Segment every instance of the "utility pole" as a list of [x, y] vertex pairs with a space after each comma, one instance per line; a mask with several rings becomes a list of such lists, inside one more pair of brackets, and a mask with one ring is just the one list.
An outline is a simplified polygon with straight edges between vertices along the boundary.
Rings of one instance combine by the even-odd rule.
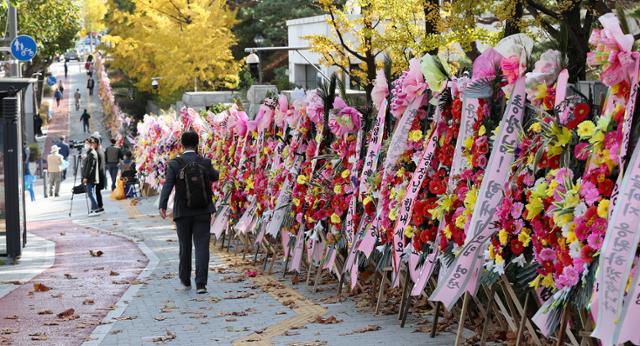
[[[8, 5], [8, 22], [9, 40], [11, 41], [17, 37], [18, 33], [18, 28], [17, 11], [15, 7], [11, 3], [9, 0], [5, 1]], [[11, 67], [10, 71], [11, 77], [21, 77], [21, 73], [19, 64], [21, 63], [15, 58], [13, 63], [11, 63]]]

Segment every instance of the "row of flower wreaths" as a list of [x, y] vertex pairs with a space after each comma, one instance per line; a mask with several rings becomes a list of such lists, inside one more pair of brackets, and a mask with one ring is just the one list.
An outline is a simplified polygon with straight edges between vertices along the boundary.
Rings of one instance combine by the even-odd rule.
[[453, 76], [452, 65], [430, 54], [410, 61], [410, 68], [389, 86], [383, 72], [378, 72], [372, 96], [375, 109], [366, 125], [361, 113], [338, 96], [331, 100], [319, 90], [265, 99], [254, 119], [235, 106], [217, 114], [184, 108], [179, 115], [167, 113], [157, 116], [148, 115], [138, 125], [135, 156], [146, 181], [157, 188], [162, 184], [166, 162], [178, 152], [177, 138], [184, 129], [193, 129], [203, 135], [201, 152], [212, 159], [221, 174], [213, 190], [218, 209], [211, 231], [218, 237], [231, 226], [236, 234], [254, 234], [257, 243], [280, 236], [291, 270], [299, 270], [303, 258], [329, 269], [335, 267], [338, 253], [346, 258], [340, 270], [355, 285], [361, 265], [375, 252], [393, 267], [393, 282], [397, 285], [401, 265], [406, 267], [414, 284], [412, 295], [420, 295], [439, 262], [438, 285], [429, 298], [450, 308], [466, 292], [475, 294], [480, 283], [494, 282], [502, 275], [514, 273], [534, 290], [541, 306], [532, 320], [546, 336], [559, 325], [553, 315], [568, 305], [588, 310], [596, 325], [592, 335], [608, 346], [629, 340], [640, 345], [640, 334], [634, 329], [640, 322], [640, 273], [637, 253], [640, 230], [640, 146], [635, 146], [634, 116], [640, 59], [640, 53], [633, 51], [633, 36], [623, 34], [616, 17], [611, 13], [599, 18], [603, 28], [592, 31], [587, 62], [608, 89], [604, 101], [569, 84], [569, 73], [561, 67], [559, 51], [543, 52], [532, 71], [526, 72], [533, 41], [522, 34], [503, 39], [495, 48], [486, 49], [473, 63], [470, 76]]

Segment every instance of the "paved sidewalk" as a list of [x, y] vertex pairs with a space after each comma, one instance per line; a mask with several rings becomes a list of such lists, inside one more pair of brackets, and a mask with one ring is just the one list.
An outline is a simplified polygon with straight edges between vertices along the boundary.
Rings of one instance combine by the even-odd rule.
[[[431, 320], [429, 316], [410, 314], [406, 328], [401, 329], [395, 314], [374, 316], [369, 308], [359, 306], [351, 298], [339, 303], [335, 298], [335, 282], [322, 286], [319, 293], [313, 293], [303, 282], [292, 286], [290, 276], [283, 281], [277, 267], [272, 275], [259, 274], [253, 279], [244, 273], [251, 267], [249, 261], [243, 261], [236, 255], [213, 251], [210, 264], [209, 295], [197, 296], [193, 290], [184, 290], [177, 279], [178, 255], [177, 237], [173, 225], [157, 216], [153, 198], [142, 200], [135, 208], [124, 202], [110, 202], [106, 210], [115, 210], [117, 204], [126, 208], [129, 218], [125, 219], [114, 211], [106, 213], [101, 222], [117, 224], [116, 229], [146, 245], [157, 257], [159, 261], [155, 269], [143, 282], [136, 294], [122, 314], [123, 319], [103, 321], [112, 325], [106, 336], [94, 335], [94, 339], [104, 345], [129, 345], [152, 344], [164, 338], [173, 345], [192, 345], [196, 344], [217, 345], [245, 344], [258, 345], [324, 344], [335, 345], [380, 345], [384, 344], [405, 345], [452, 345], [454, 333], [446, 332], [433, 339], [423, 332], [414, 331]], [[334, 317], [341, 322], [334, 324], [315, 324], [318, 315], [326, 318]]]

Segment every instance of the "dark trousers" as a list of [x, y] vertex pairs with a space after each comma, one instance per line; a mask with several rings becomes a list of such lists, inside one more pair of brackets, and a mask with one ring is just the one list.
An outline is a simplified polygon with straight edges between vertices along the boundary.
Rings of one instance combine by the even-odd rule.
[[107, 164], [107, 169], [110, 175], [111, 181], [111, 189], [112, 191], [115, 190], [116, 186], [116, 181], [118, 172], [118, 168], [117, 164]]
[[83, 129], [85, 133], [88, 133], [90, 128], [89, 123], [90, 122], [83, 122]]
[[209, 247], [211, 214], [205, 214], [203, 215], [182, 217], [175, 220], [179, 242], [179, 278], [184, 283], [191, 283], [192, 243], [195, 248], [195, 270], [196, 274], [195, 279], [196, 286], [206, 286], [208, 278], [208, 269], [210, 256]]
[[103, 202], [101, 190], [104, 188], [100, 185], [96, 185], [95, 192], [98, 208], [103, 208]]

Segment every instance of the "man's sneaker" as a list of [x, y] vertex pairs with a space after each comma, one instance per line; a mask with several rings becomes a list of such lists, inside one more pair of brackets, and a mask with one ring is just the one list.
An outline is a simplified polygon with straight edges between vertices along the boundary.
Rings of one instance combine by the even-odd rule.
[[103, 214], [104, 213], [104, 209], [103, 208], [99, 208], [95, 211], [99, 216], [99, 214]]
[[206, 286], [202, 286], [198, 285], [197, 288], [197, 294], [206, 294], [207, 292]]
[[95, 217], [99, 215], [99, 214], [97, 210], [94, 210], [90, 211], [88, 216], [91, 217]]

